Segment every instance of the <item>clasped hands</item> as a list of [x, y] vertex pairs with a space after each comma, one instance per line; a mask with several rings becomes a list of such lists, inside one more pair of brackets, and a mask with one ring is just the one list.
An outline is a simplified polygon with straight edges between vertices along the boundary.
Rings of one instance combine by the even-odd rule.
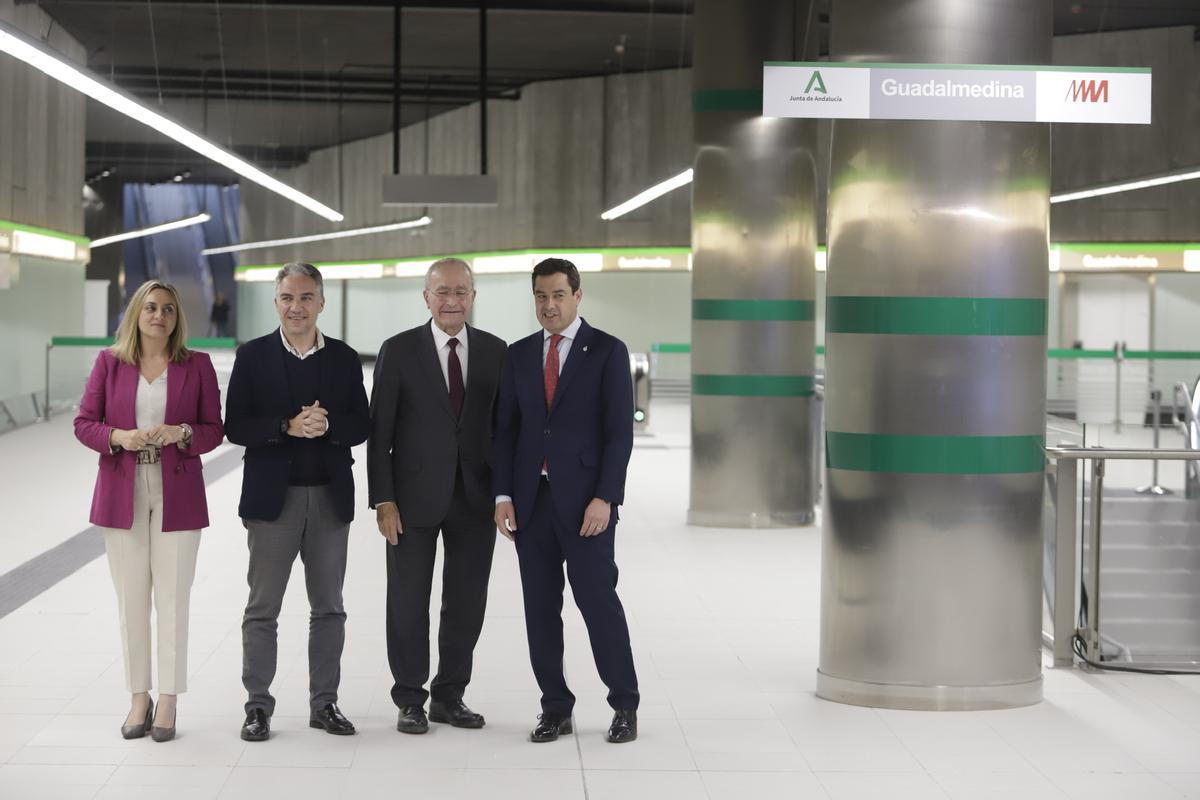
[[[607, 529], [611, 514], [611, 504], [607, 501], [600, 498], [593, 498], [586, 508], [579, 533], [581, 537], [590, 537], [595, 536]], [[498, 530], [511, 541], [515, 541], [515, 535], [517, 531], [517, 523], [514, 506], [511, 501], [504, 501], [496, 504], [494, 518]]]
[[184, 431], [181, 426], [162, 424], [146, 429], [135, 429], [127, 430], [113, 429], [110, 436], [110, 445], [130, 451], [137, 451], [145, 449], [149, 446], [156, 446], [160, 447], [179, 443], [184, 437]]
[[321, 407], [318, 400], [309, 406], [302, 406], [300, 413], [288, 421], [288, 435], [298, 438], [318, 438], [324, 435], [329, 428], [327, 408]]

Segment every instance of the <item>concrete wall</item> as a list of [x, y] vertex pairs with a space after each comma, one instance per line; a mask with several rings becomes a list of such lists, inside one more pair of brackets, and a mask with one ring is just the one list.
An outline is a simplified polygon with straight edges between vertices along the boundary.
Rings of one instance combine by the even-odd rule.
[[[0, 218], [76, 234], [83, 234], [83, 212], [80, 200], [84, 181], [86, 100], [83, 95], [6, 55], [0, 56]], [[13, 24], [31, 36], [40, 38], [49, 32], [49, 45], [62, 55], [78, 63], [85, 62], [84, 48], [34, 4], [16, 4], [11, 0], [0, 0], [0, 20]]]
[[[539, 83], [524, 87], [520, 100], [489, 102], [489, 172], [498, 178], [501, 202], [494, 208], [431, 208], [434, 225], [414, 233], [407, 231], [293, 247], [253, 251], [242, 254], [242, 263], [281, 263], [288, 260], [330, 261], [534, 247], [629, 245], [687, 245], [690, 240], [690, 196], [683, 190], [610, 224], [598, 219], [603, 210], [688, 167], [691, 160], [690, 71], [666, 71]], [[420, 207], [382, 207], [381, 176], [391, 172], [391, 134], [315, 152], [308, 163], [277, 176], [338, 209], [347, 217], [337, 228], [353, 228], [421, 216]], [[422, 173], [428, 136], [428, 171], [432, 174], [469, 174], [479, 171], [478, 105], [471, 105], [404, 129], [401, 138], [401, 173]], [[242, 230], [245, 241], [327, 231], [335, 228], [319, 217], [254, 185], [244, 185]]]
[[[245, 263], [280, 263], [288, 259], [342, 260], [514, 248], [635, 244], [688, 245], [690, 196], [682, 189], [612, 223], [601, 222], [598, 213], [691, 164], [690, 69], [548, 82], [526, 86], [519, 101], [492, 101], [489, 106], [491, 172], [500, 180], [501, 204], [492, 209], [433, 209], [434, 225], [421, 233], [396, 233], [293, 248], [254, 251], [243, 256]], [[1061, 124], [1053, 126], [1052, 190], [1062, 191], [1200, 164], [1200, 45], [1191, 26], [1056, 38], [1053, 63], [1067, 65], [1151, 66], [1154, 71], [1154, 123], [1148, 126]], [[1050, 236], [1054, 241], [1200, 240], [1200, 184], [1194, 182], [1054, 206]], [[391, 136], [386, 135], [316, 152], [309, 163], [279, 176], [343, 211], [348, 219], [338, 227], [358, 227], [420, 215], [420, 208], [385, 208], [380, 205], [380, 178], [391, 169]], [[422, 172], [428, 136], [430, 173], [469, 173], [478, 170], [478, 108], [471, 105], [402, 131], [402, 173]], [[243, 194], [243, 235], [248, 240], [330, 230], [324, 220], [254, 186]], [[821, 122], [818, 139], [818, 228], [824, 242], [826, 178], [832, 124]]]
[[[84, 232], [81, 193], [84, 182], [85, 133], [85, 97], [7, 55], [0, 55], [0, 219], [76, 234]], [[43, 260], [26, 256], [11, 257], [12, 284], [0, 290], [0, 399], [7, 402], [19, 418], [31, 410], [29, 396], [44, 389], [44, 349], [52, 335], [81, 335], [84, 315], [84, 265]], [[84, 49], [35, 5], [0, 0], [0, 18], [39, 39], [49, 31], [49, 45], [70, 59], [81, 63], [85, 57]]]
[[[1054, 63], [1064, 65], [1150, 66], [1153, 71], [1152, 125], [1054, 125], [1052, 132], [1052, 186], [1054, 193], [1136, 178], [1187, 167], [1200, 168], [1200, 43], [1192, 26], [1056, 38], [1054, 45]], [[1052, 209], [1051, 239], [1057, 241], [1200, 241], [1200, 182], [1194, 181], [1056, 205]]]

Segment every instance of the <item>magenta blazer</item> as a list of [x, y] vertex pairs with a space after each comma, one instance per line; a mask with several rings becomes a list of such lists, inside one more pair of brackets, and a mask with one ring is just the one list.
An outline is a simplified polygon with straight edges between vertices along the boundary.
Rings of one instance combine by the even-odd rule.
[[[181, 363], [169, 363], [167, 374], [168, 388], [164, 422], [173, 425], [187, 422], [193, 429], [192, 445], [184, 450], [172, 445], [162, 448], [160, 464], [163, 476], [163, 531], [195, 530], [207, 527], [209, 523], [200, 455], [216, 448], [224, 438], [219, 391], [215, 372], [208, 354], [192, 351], [191, 358]], [[135, 453], [123, 450], [112, 456], [109, 444], [110, 430], [136, 428], [136, 396], [140, 374], [138, 365], [122, 363], [106, 347], [98, 356], [86, 386], [74, 424], [76, 439], [100, 454], [90, 518], [93, 524], [108, 528], [127, 529], [132, 528], [134, 481], [137, 466]]]

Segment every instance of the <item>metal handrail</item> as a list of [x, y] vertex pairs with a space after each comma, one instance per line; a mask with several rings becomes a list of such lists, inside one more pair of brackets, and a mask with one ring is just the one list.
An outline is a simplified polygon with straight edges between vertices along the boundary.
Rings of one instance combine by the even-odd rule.
[[[1194, 461], [1198, 454], [1192, 449], [1153, 449], [1047, 446], [1045, 450], [1047, 458], [1055, 463], [1056, 518], [1055, 523], [1055, 561], [1053, 653], [1055, 666], [1071, 666], [1074, 662], [1073, 640], [1076, 635], [1083, 637], [1086, 659], [1098, 664], [1101, 656], [1100, 609], [1100, 564], [1103, 488], [1106, 461], [1111, 460], [1147, 460]], [[1088, 607], [1086, 627], [1075, 629], [1075, 536], [1076, 492], [1078, 464], [1082, 460], [1092, 460], [1089, 518], [1082, 543], [1089, 546]], [[1135, 663], [1123, 666], [1140, 666]]]
[[[1197, 381], [1197, 392], [1189, 392], [1187, 385], [1181, 381], [1175, 384], [1173, 397], [1176, 425], [1184, 437], [1185, 448], [1195, 451], [1200, 449], [1200, 381]], [[1200, 498], [1200, 461], [1191, 461], [1185, 465], [1185, 496], [1191, 499]], [[1181, 408], [1183, 419], [1177, 418]]]

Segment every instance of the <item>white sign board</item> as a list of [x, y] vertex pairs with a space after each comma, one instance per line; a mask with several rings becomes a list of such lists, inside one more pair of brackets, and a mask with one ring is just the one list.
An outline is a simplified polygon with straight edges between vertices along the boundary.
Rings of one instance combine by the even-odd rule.
[[766, 62], [763, 70], [763, 117], [922, 120], [962, 120], [1131, 124], [1151, 124], [1151, 69], [1143, 68], [1036, 67], [1027, 66], [886, 64], [839, 62]]

